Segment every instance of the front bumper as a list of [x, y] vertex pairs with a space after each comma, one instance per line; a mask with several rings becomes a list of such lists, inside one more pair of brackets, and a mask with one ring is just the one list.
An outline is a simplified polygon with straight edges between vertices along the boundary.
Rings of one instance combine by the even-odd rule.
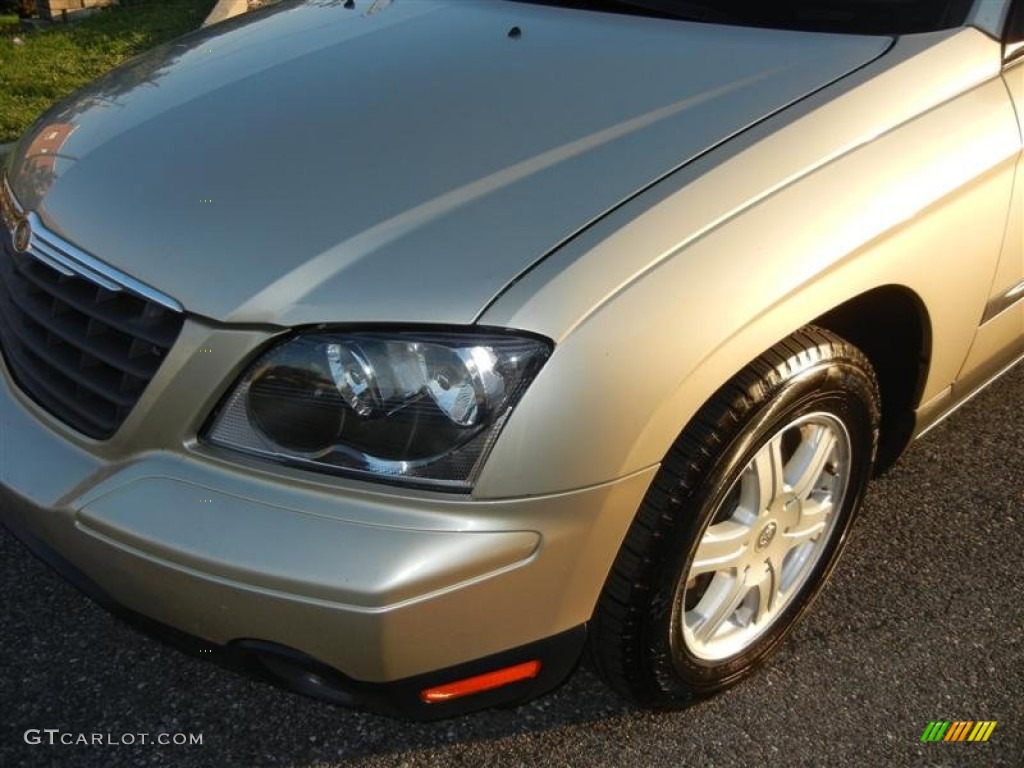
[[[108, 443], [91, 444], [54, 421], [14, 387], [0, 363], [0, 521], [97, 598], [213, 646], [289, 654], [335, 678], [338, 689], [353, 692], [350, 703], [372, 704], [427, 681], [449, 682], [463, 672], [534, 652], [545, 653], [543, 677], [505, 692], [514, 699], [556, 683], [575, 663], [582, 633], [623, 536], [655, 471], [651, 469], [602, 486], [551, 496], [485, 501], [427, 492], [398, 490], [236, 460], [173, 435], [156, 449], [151, 438], [133, 443], [120, 434]], [[146, 431], [147, 418], [164, 419], [159, 401], [176, 394], [181, 383], [157, 379], [121, 432]], [[209, 348], [226, 334], [189, 321], [184, 343]], [[429, 717], [451, 713], [447, 705], [431, 705]], [[495, 702], [482, 695], [479, 706]]]

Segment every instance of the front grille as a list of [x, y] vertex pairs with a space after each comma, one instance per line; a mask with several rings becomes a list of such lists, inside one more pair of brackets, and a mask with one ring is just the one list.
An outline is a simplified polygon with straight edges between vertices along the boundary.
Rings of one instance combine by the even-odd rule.
[[16, 383], [35, 402], [73, 428], [89, 436], [101, 439], [110, 437], [129, 414], [179, 334], [184, 320], [183, 314], [128, 290], [90, 269], [80, 270], [97, 278], [92, 280], [65, 266], [74, 263], [75, 250], [50, 233], [40, 232], [36, 219], [32, 250], [26, 254], [15, 253], [9, 234], [0, 228], [0, 349]]

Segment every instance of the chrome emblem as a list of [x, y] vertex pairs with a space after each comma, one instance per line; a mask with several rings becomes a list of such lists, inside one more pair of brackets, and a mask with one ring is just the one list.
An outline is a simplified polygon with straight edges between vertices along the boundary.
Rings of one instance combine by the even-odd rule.
[[763, 549], [771, 543], [775, 536], [777, 529], [777, 524], [774, 522], [770, 522], [763, 528], [758, 537], [756, 543], [756, 547], [758, 550]]
[[20, 254], [28, 251], [31, 243], [32, 231], [31, 226], [27, 218], [20, 218], [16, 220], [12, 235], [12, 241], [15, 252]]

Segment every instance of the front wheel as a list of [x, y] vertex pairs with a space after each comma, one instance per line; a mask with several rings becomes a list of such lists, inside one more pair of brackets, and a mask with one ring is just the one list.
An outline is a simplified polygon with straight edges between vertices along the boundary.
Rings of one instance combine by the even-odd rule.
[[636, 516], [605, 585], [591, 625], [591, 656], [599, 672], [618, 691], [643, 704], [672, 707], [718, 690], [749, 674], [779, 645], [820, 590], [836, 562], [873, 467], [880, 412], [878, 386], [870, 363], [859, 350], [830, 332], [809, 326], [771, 349], [716, 393], [679, 437], [663, 463]]

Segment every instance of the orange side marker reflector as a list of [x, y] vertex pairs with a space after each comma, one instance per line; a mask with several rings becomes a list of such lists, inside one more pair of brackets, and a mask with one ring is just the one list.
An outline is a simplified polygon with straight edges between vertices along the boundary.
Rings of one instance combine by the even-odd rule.
[[421, 699], [426, 703], [438, 703], [493, 689], [523, 680], [535, 678], [539, 674], [541, 667], [541, 661], [533, 660], [498, 670], [439, 686], [423, 690], [420, 695]]

